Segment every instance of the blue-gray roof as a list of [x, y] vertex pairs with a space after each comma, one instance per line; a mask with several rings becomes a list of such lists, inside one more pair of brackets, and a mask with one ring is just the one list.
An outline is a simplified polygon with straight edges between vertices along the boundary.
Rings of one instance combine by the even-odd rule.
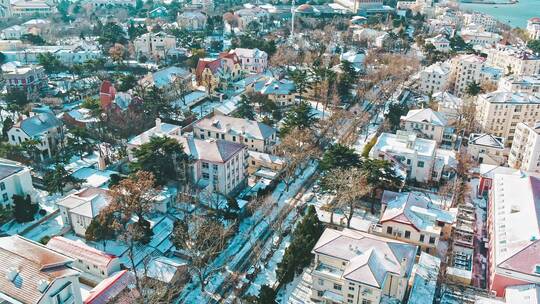
[[50, 129], [59, 127], [61, 126], [61, 122], [57, 117], [50, 113], [44, 112], [46, 113], [40, 113], [30, 117], [20, 122], [20, 127], [28, 136], [32, 137], [40, 135], [44, 132]]
[[11, 163], [2, 162], [0, 159], [0, 180], [2, 180], [24, 169], [22, 168], [24, 167]]

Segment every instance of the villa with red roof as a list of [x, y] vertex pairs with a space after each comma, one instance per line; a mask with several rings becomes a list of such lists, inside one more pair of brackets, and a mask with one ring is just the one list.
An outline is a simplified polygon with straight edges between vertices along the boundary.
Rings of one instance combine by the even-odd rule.
[[81, 271], [81, 276], [87, 280], [92, 282], [97, 283], [108, 277], [114, 273], [120, 270], [120, 263], [118, 257], [111, 255], [87, 245], [81, 241], [75, 241], [60, 236], [52, 237], [47, 244], [48, 248], [67, 256], [74, 260], [72, 266]]
[[489, 250], [488, 267], [489, 289], [499, 296], [504, 296], [506, 287], [515, 285], [540, 284], [540, 178], [523, 174], [496, 174], [493, 179], [492, 187], [489, 195], [488, 218]]
[[231, 82], [237, 80], [241, 73], [241, 68], [240, 61], [237, 55], [233, 53], [228, 53], [221, 53], [217, 59], [207, 59], [209, 58], [200, 59], [195, 71], [196, 81], [198, 85], [206, 87], [208, 92], [212, 92], [225, 85], [229, 81]]

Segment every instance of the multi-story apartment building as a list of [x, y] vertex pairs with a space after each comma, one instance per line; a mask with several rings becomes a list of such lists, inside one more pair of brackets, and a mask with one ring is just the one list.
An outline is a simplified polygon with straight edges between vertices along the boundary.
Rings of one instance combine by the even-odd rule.
[[207, 21], [207, 16], [203, 13], [199, 11], [186, 11], [178, 15], [177, 22], [180, 28], [188, 30], [197, 31], [201, 31], [205, 29]]
[[499, 42], [502, 38], [502, 36], [496, 33], [486, 31], [481, 27], [477, 28], [468, 28], [460, 30], [460, 34], [464, 41], [469, 44], [482, 46], [487, 45], [491, 45]]
[[59, 236], [53, 236], [46, 245], [49, 248], [70, 258], [74, 261], [71, 266], [81, 272], [81, 276], [87, 281], [97, 284], [120, 270], [120, 263], [119, 258], [89, 246], [82, 242], [69, 239]]
[[407, 131], [416, 133], [418, 137], [435, 140], [438, 144], [445, 143], [446, 145], [450, 145], [456, 140], [453, 140], [454, 130], [453, 128], [449, 126], [448, 122], [444, 114], [434, 111], [428, 107], [424, 109], [409, 110], [406, 116], [401, 116], [401, 129]]
[[475, 11], [474, 13], [468, 14], [464, 14], [464, 24], [468, 26], [470, 26], [474, 25], [483, 27], [486, 31], [493, 31], [496, 29], [497, 21], [494, 17], [488, 14], [476, 13]]
[[408, 282], [410, 278], [416, 254], [418, 250], [417, 246], [346, 228], [342, 231], [326, 228], [311, 252], [315, 255], [312, 272], [311, 299], [317, 302], [328, 303], [374, 304], [381, 303], [384, 298], [390, 302], [403, 302], [408, 288]]
[[156, 118], [156, 126], [131, 139], [127, 145], [129, 160], [134, 161], [134, 150], [146, 143], [148, 143], [153, 136], [167, 136], [175, 139], [184, 147], [184, 152], [192, 158], [193, 162], [189, 165], [188, 176], [195, 183], [204, 188], [224, 194], [231, 194], [241, 189], [245, 184], [245, 180], [247, 176], [248, 160], [248, 156], [247, 147], [241, 143], [212, 138], [206, 139], [201, 139], [188, 135], [182, 136], [180, 126], [160, 122], [162, 121]]
[[404, 192], [400, 193], [385, 190], [381, 202], [381, 213], [379, 223], [372, 226], [370, 232], [375, 234], [405, 242], [418, 246], [424, 251], [428, 253], [436, 253], [437, 246], [441, 237], [448, 238], [452, 230], [452, 226], [456, 220], [456, 212], [444, 210], [445, 206], [441, 206], [434, 203], [432, 199], [423, 193], [415, 192]]
[[521, 122], [528, 123], [533, 123], [540, 120], [540, 98], [534, 95], [523, 93], [518, 93], [503, 91], [496, 91], [490, 93], [479, 95], [476, 102], [476, 120], [483, 131], [492, 135], [505, 138], [508, 146], [512, 143], [517, 124]]
[[489, 195], [487, 225], [488, 241], [488, 289], [500, 297], [504, 295], [506, 287], [515, 285], [534, 284], [540, 284], [540, 221], [538, 215], [540, 208], [539, 192], [540, 188], [540, 178], [522, 174], [495, 174]]
[[540, 93], [540, 75], [512, 75], [503, 77], [499, 80], [498, 85], [498, 90], [503, 91], [523, 93], [533, 94]]
[[390, 161], [396, 165], [403, 167], [407, 174], [407, 178], [421, 182], [426, 183], [432, 180], [432, 176], [435, 162], [435, 157], [437, 142], [433, 140], [418, 138], [414, 133], [403, 131], [398, 131], [397, 134], [386, 133], [382, 133], [377, 140], [376, 144], [372, 148], [369, 154], [369, 158], [386, 160]]
[[504, 143], [504, 138], [483, 133], [471, 133], [469, 137], [467, 148], [467, 152], [472, 158], [472, 159], [480, 164], [503, 165], [506, 163], [506, 158], [508, 151]]
[[17, 195], [25, 197], [26, 195], [30, 195], [33, 200], [37, 193], [32, 184], [32, 179], [29, 168], [19, 163], [9, 160], [0, 158], [0, 206], [5, 206], [13, 202], [13, 195]]
[[177, 53], [178, 51], [176, 48], [176, 37], [172, 35], [167, 34], [164, 32], [160, 32], [156, 33], [147, 33], [142, 35], [134, 40], [134, 46], [137, 57], [144, 56], [157, 60], [164, 59]]
[[527, 23], [527, 31], [529, 35], [530, 39], [540, 39], [540, 17], [536, 17], [529, 19]]
[[540, 74], [540, 57], [527, 49], [498, 44], [497, 45], [483, 49], [483, 52], [487, 54], [486, 66], [487, 65], [503, 69], [506, 74], [523, 75], [533, 75]]
[[29, 96], [38, 94], [41, 89], [46, 85], [46, 75], [42, 66], [36, 65], [22, 65], [19, 63], [13, 62], [2, 65], [3, 77], [5, 81], [6, 87], [9, 90], [17, 89], [26, 91]]
[[0, 296], [3, 302], [12, 303], [39, 304], [65, 303], [82, 304], [81, 287], [79, 281], [80, 273], [72, 267], [73, 260], [62, 254], [50, 249], [45, 246], [17, 235], [0, 238]]
[[459, 97], [463, 97], [469, 84], [473, 82], [479, 82], [481, 77], [481, 72], [485, 62], [485, 58], [472, 54], [466, 55], [460, 55], [453, 58], [451, 62], [452, 67], [451, 68], [452, 77], [453, 77], [455, 81], [454, 90], [454, 94]]
[[232, 117], [221, 115], [217, 115], [197, 121], [193, 126], [193, 132], [195, 137], [201, 139], [211, 139], [211, 138], [224, 140], [232, 142], [244, 144], [250, 150], [267, 153], [273, 153], [275, 144], [277, 143], [277, 130], [263, 123], [246, 119]]
[[11, 3], [11, 15], [17, 17], [26, 17], [39, 15], [40, 16], [47, 16], [52, 14], [56, 12], [56, 8], [54, 4], [50, 1], [38, 0], [19, 0]]
[[443, 91], [447, 89], [451, 68], [450, 64], [447, 62], [437, 62], [427, 67], [419, 72], [419, 90], [423, 93], [428, 94], [432, 94]]
[[540, 173], [540, 125], [538, 122], [526, 124], [521, 122], [517, 124], [515, 133], [508, 159], [509, 166], [521, 170], [531, 172], [536, 172]]
[[261, 73], [265, 71], [267, 67], [268, 61], [268, 55], [267, 53], [256, 48], [255, 49], [237, 48], [230, 51], [229, 53], [235, 54], [238, 57], [242, 71], [246, 73]]
[[36, 147], [39, 152], [36, 156], [41, 158], [43, 160], [52, 156], [58, 151], [58, 147], [65, 140], [63, 123], [57, 117], [50, 113], [39, 113], [24, 119], [14, 124], [12, 128], [7, 132], [9, 145], [19, 145], [28, 140], [38, 140]]

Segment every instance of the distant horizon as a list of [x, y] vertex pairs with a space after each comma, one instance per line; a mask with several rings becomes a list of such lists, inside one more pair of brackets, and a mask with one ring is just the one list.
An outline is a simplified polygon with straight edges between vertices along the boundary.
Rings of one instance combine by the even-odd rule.
[[502, 4], [498, 5], [492, 4], [484, 4], [460, 3], [460, 8], [464, 10], [469, 10], [487, 14], [492, 16], [501, 22], [514, 27], [526, 28], [527, 20], [534, 17], [540, 17], [540, 0], [521, 0], [517, 3], [513, 4]]

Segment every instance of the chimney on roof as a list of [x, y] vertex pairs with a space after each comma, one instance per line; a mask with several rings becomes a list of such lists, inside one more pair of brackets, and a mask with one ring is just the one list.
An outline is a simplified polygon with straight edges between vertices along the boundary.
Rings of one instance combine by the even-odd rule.
[[156, 118], [155, 123], [155, 132], [157, 133], [161, 133], [162, 131], [161, 124], [161, 120], [160, 118]]
[[10, 280], [8, 281], [14, 282], [16, 278], [20, 271], [19, 268], [15, 267], [10, 267], [7, 273], [6, 274], [6, 279]]
[[45, 291], [48, 287], [50, 283], [49, 281], [42, 279], [38, 281], [37, 288], [40, 293], [44, 293]]
[[400, 274], [403, 278], [404, 277], [406, 276], [407, 266], [407, 261], [408, 261], [406, 257], [405, 257], [403, 258], [402, 259], [400, 265], [401, 266], [400, 269]]

